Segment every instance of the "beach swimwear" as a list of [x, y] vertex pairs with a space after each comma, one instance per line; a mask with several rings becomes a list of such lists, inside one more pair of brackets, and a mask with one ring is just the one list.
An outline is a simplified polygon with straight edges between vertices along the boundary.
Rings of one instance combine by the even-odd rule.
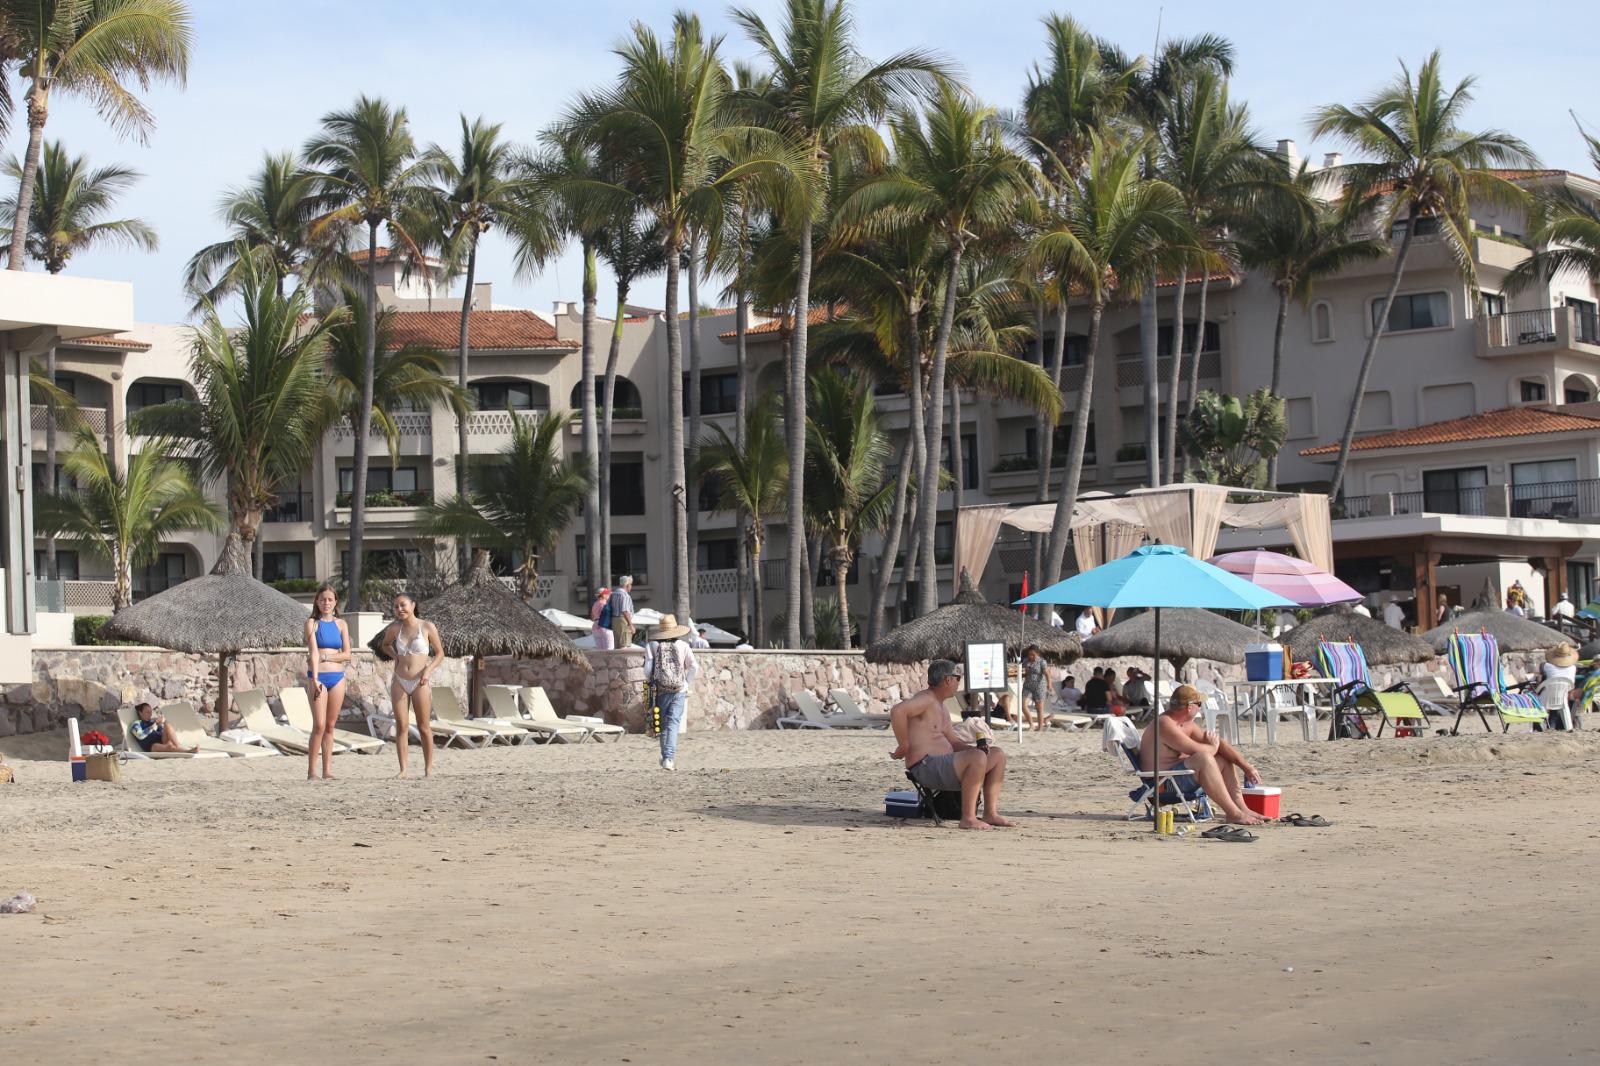
[[907, 767], [907, 772], [916, 782], [924, 787], [938, 791], [961, 791], [961, 779], [955, 765], [955, 752], [935, 755], [927, 755], [911, 766]]
[[[319, 649], [343, 651], [344, 641], [337, 621], [329, 620], [318, 620], [316, 631], [316, 645]], [[330, 690], [344, 680], [344, 670], [319, 671], [315, 676], [318, 683]], [[307, 677], [312, 676], [308, 669]]]
[[[394, 653], [396, 657], [409, 654], [427, 655], [431, 649], [425, 630], [420, 628], [415, 638], [406, 638], [401, 630], [397, 630], [394, 646]], [[414, 692], [420, 683], [422, 678], [404, 678], [396, 674], [393, 679], [408, 695]]]
[[395, 683], [399, 685], [405, 693], [409, 694], [413, 693], [420, 683], [420, 677], [411, 679], [395, 676], [393, 679]]
[[153, 750], [155, 744], [161, 741], [163, 733], [163, 725], [155, 720], [145, 721], [136, 718], [131, 724], [130, 730], [134, 738], [144, 751], [148, 752]]

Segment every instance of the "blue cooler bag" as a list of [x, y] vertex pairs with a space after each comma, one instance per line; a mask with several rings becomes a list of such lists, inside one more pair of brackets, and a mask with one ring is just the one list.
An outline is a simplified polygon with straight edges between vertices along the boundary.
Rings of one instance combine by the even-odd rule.
[[903, 818], [915, 818], [922, 817], [924, 812], [916, 790], [899, 790], [885, 793], [885, 813], [889, 816]]

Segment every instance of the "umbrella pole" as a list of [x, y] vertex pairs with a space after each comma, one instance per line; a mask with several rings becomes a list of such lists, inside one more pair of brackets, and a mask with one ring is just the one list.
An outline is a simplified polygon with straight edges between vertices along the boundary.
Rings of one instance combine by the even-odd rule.
[[1162, 715], [1162, 699], [1160, 695], [1160, 680], [1161, 650], [1160, 630], [1161, 610], [1158, 606], [1154, 611], [1154, 631], [1153, 698], [1155, 706], [1155, 714], [1153, 718], [1154, 740], [1154, 809], [1156, 817], [1153, 821], [1153, 830], [1159, 828], [1160, 798], [1162, 781], [1161, 768], [1161, 744], [1160, 723]]
[[1019, 612], [1020, 624], [1020, 635], [1018, 663], [1018, 688], [1016, 692], [1016, 704], [1013, 710], [1017, 744], [1019, 751], [1022, 745], [1022, 716], [1026, 713], [1025, 678], [1023, 673], [1026, 644], [1026, 610]]

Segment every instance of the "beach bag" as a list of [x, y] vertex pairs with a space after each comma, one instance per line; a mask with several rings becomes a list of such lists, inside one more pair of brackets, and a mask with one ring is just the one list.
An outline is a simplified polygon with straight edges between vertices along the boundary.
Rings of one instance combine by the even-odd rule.
[[609, 599], [601, 608], [598, 618], [598, 624], [599, 628], [607, 630], [611, 629], [611, 622], [612, 616], [611, 605]]
[[120, 768], [117, 755], [113, 754], [87, 755], [85, 761], [85, 776], [87, 780], [94, 780], [112, 783], [120, 783], [121, 779]]
[[655, 642], [653, 655], [654, 667], [652, 679], [658, 693], [675, 693], [683, 690], [685, 682], [683, 665], [675, 650], [675, 642]]

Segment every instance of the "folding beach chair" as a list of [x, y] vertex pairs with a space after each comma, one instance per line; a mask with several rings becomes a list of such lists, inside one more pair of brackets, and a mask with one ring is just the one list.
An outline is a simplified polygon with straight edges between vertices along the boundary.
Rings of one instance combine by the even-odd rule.
[[1140, 769], [1140, 732], [1126, 717], [1110, 717], [1103, 723], [1102, 748], [1109, 753], [1122, 771], [1138, 778], [1142, 784], [1128, 793], [1132, 804], [1126, 816], [1129, 821], [1142, 817], [1153, 819], [1158, 808], [1172, 806], [1181, 807], [1192, 825], [1212, 817], [1211, 809], [1205, 792], [1195, 779], [1193, 769], [1161, 770], [1162, 790], [1158, 804], [1154, 786], [1155, 772]]
[[1531, 692], [1511, 690], [1506, 684], [1496, 638], [1487, 633], [1472, 634], [1454, 633], [1449, 639], [1448, 660], [1455, 677], [1455, 688], [1461, 704], [1451, 734], [1458, 733], [1462, 716], [1469, 710], [1476, 711], [1487, 732], [1493, 732], [1485, 712], [1492, 709], [1500, 716], [1503, 732], [1507, 732], [1512, 724], [1542, 725], [1549, 717], [1538, 695]]
[[1376, 713], [1382, 717], [1377, 735], [1381, 737], [1385, 727], [1392, 727], [1396, 736], [1426, 734], [1430, 719], [1422, 703], [1405, 682], [1399, 682], [1382, 691], [1376, 690], [1371, 686], [1368, 666], [1362, 646], [1351, 642], [1324, 642], [1319, 642], [1317, 656], [1318, 667], [1323, 676], [1335, 679], [1338, 683], [1334, 693], [1334, 713], [1336, 720], [1364, 738], [1369, 735], [1361, 713]]

